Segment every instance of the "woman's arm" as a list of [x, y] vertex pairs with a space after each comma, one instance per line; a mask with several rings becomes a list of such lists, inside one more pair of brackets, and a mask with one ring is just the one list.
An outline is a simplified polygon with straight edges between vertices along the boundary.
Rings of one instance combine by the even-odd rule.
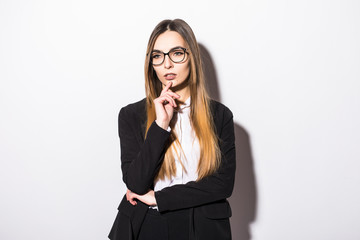
[[156, 192], [150, 191], [146, 194], [141, 196], [130, 192], [127, 196], [128, 200], [132, 203], [134, 198], [135, 198], [149, 205], [157, 205], [160, 212], [185, 208], [193, 207], [213, 202], [230, 197], [231, 196], [234, 184], [236, 162], [235, 157], [235, 145], [233, 117], [230, 110], [226, 109], [223, 116], [223, 122], [220, 136], [220, 149], [222, 153], [221, 165], [216, 173], [204, 178], [198, 182], [193, 181], [186, 184], [181, 184], [168, 187]]
[[128, 106], [122, 109], [119, 114], [119, 134], [121, 146], [121, 156], [123, 179], [128, 189], [138, 194], [144, 194], [148, 192], [161, 165], [164, 155], [166, 146], [170, 133], [164, 129], [168, 128], [169, 123], [173, 116], [174, 107], [176, 107], [175, 99], [179, 98], [180, 96], [170, 90], [173, 82], [169, 82], [163, 89], [160, 96], [153, 101], [156, 113], [156, 119], [148, 129], [147, 136], [144, 142], [141, 135], [143, 122], [140, 120], [139, 115], [146, 117], [145, 105], [140, 112], [133, 106]]
[[145, 124], [139, 119], [139, 114], [146, 114], [146, 111], [140, 112], [136, 112], [136, 109], [130, 105], [121, 109], [119, 115], [118, 121], [121, 153], [121, 166], [123, 175], [123, 179], [128, 189], [139, 194], [144, 194], [148, 192], [153, 182], [153, 180], [161, 165], [164, 154], [164, 150], [168, 139], [171, 133], [159, 127], [154, 121], [148, 131], [146, 140], [143, 142], [143, 137], [141, 132], [142, 124]]
[[160, 212], [185, 208], [193, 207], [213, 202], [230, 197], [232, 193], [234, 184], [236, 163], [235, 150], [235, 144], [234, 129], [233, 116], [230, 110], [226, 109], [228, 111], [224, 111], [224, 115], [220, 136], [219, 134], [220, 142], [220, 148], [222, 155], [220, 167], [217, 172], [196, 182], [193, 181], [183, 185], [176, 185], [165, 188], [160, 191], [155, 192], [155, 196], [158, 208]]

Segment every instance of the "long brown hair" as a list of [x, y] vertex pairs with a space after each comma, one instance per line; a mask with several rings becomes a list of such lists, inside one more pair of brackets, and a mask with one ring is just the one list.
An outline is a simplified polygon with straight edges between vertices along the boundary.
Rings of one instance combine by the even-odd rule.
[[[193, 129], [198, 139], [200, 147], [200, 157], [197, 171], [199, 180], [215, 172], [219, 166], [220, 160], [220, 153], [218, 139], [215, 133], [215, 129], [210, 108], [210, 100], [205, 88], [204, 77], [199, 48], [197, 41], [193, 32], [189, 25], [184, 21], [180, 19], [173, 20], [164, 20], [157, 25], [150, 36], [147, 48], [147, 54], [145, 62], [145, 79], [147, 114], [147, 122], [146, 133], [154, 120], [156, 119], [155, 108], [152, 101], [159, 96], [162, 89], [162, 84], [158, 78], [150, 60], [150, 55], [158, 36], [167, 31], [174, 31], [180, 34], [185, 41], [189, 59], [190, 71], [187, 81], [190, 89], [190, 96], [191, 100], [190, 107], [190, 117]], [[158, 179], [170, 178], [175, 175], [176, 171], [175, 161], [173, 152], [177, 153], [181, 151], [181, 147], [174, 131], [171, 130], [169, 146], [166, 151], [163, 163], [157, 176]]]

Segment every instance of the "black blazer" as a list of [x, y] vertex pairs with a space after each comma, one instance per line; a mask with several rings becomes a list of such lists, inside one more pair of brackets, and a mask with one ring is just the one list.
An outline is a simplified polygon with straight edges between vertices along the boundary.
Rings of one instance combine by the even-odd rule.
[[[222, 155], [220, 167], [215, 173], [196, 182], [194, 181], [165, 188], [155, 193], [159, 213], [180, 209], [189, 208], [192, 214], [193, 239], [204, 240], [213, 240], [231, 239], [231, 233], [229, 221], [231, 210], [227, 198], [231, 196], [234, 184], [235, 170], [235, 143], [233, 117], [232, 113], [227, 107], [220, 103], [212, 100], [210, 106]], [[146, 98], [138, 102], [131, 104], [121, 109], [118, 117], [121, 154], [121, 165], [124, 181], [128, 189], [140, 195], [147, 193], [153, 186], [153, 182], [162, 162], [170, 133], [163, 129], [153, 122], [148, 131], [146, 139], [144, 139], [146, 124]], [[109, 235], [110, 240], [136, 240], [142, 223], [148, 209], [147, 205], [139, 201], [137, 205], [131, 205], [124, 196], [118, 208], [118, 214]]]

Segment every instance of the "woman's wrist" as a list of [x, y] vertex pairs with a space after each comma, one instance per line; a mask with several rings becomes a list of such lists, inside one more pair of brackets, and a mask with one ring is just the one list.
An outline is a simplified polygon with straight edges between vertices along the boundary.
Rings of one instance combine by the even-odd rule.
[[157, 203], [155, 195], [155, 191], [151, 190], [153, 191], [150, 191], [150, 194], [153, 201], [152, 204], [152, 206], [157, 206]]
[[169, 123], [163, 121], [155, 120], [155, 121], [157, 125], [165, 130], [168, 130], [169, 124]]

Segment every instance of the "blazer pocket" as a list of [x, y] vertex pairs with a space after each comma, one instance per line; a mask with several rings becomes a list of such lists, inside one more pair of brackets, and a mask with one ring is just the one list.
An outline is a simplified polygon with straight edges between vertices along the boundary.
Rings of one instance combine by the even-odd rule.
[[223, 219], [230, 218], [232, 215], [231, 208], [227, 200], [222, 200], [224, 201], [221, 201], [206, 205], [200, 207], [200, 209], [204, 216], [210, 219]]

